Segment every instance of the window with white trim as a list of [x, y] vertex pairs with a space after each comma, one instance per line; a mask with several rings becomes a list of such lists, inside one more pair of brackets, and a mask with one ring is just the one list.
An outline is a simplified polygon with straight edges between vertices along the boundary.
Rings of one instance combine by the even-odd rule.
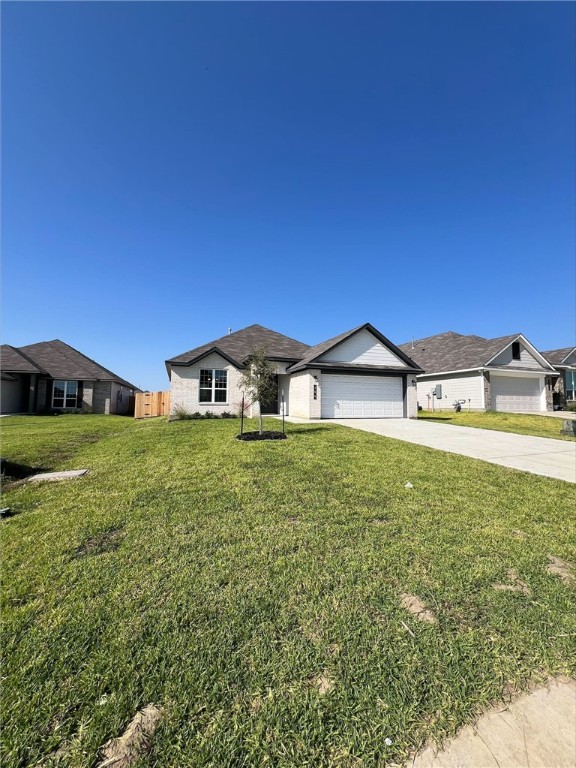
[[220, 369], [200, 369], [199, 403], [227, 403], [227, 371]]
[[52, 408], [77, 408], [78, 386], [78, 381], [55, 380], [53, 385]]

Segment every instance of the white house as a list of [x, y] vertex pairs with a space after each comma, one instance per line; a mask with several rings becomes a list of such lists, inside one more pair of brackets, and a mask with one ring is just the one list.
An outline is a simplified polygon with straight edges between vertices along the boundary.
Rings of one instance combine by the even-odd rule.
[[489, 410], [516, 412], [543, 412], [552, 409], [552, 391], [558, 374], [550, 363], [521, 333], [492, 339], [471, 335], [464, 335], [453, 332], [447, 332], [402, 345], [398, 347], [416, 361], [425, 371], [417, 376], [418, 405], [426, 409], [444, 410], [451, 409], [456, 401], [462, 401], [462, 410]]

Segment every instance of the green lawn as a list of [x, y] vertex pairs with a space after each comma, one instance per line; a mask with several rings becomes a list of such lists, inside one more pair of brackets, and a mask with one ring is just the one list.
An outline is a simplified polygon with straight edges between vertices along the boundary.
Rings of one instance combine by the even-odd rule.
[[487, 412], [469, 412], [463, 411], [459, 413], [452, 411], [421, 411], [418, 415], [419, 419], [435, 421], [452, 425], [472, 427], [565, 440], [575, 441], [576, 438], [561, 434], [562, 420], [554, 417], [525, 414], [508, 413], [491, 411]]
[[[576, 589], [545, 571], [550, 554], [576, 563], [575, 486], [329, 424], [289, 425], [290, 439], [266, 443], [235, 442], [238, 421], [135, 421], [121, 417], [63, 416], [2, 418], [3, 456], [16, 462], [53, 468], [91, 468], [88, 477], [66, 483], [15, 487], [3, 499], [16, 515], [0, 522], [3, 548], [3, 766], [95, 766], [100, 744], [121, 733], [137, 709], [153, 701], [165, 710], [149, 754], [138, 764], [160, 768], [247, 766], [383, 766], [401, 762], [428, 740], [445, 738], [492, 702], [547, 675], [576, 674]], [[421, 622], [401, 606], [402, 593], [417, 595], [436, 614], [437, 624]], [[512, 567], [532, 593], [494, 590], [493, 584], [505, 582]]]

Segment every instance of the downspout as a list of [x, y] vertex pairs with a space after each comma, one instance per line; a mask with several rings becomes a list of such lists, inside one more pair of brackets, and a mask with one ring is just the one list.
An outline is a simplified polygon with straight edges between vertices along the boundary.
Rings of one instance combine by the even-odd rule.
[[485, 368], [480, 368], [479, 371], [480, 376], [481, 392], [481, 402], [482, 410], [484, 411], [486, 410], [485, 395], [484, 369]]

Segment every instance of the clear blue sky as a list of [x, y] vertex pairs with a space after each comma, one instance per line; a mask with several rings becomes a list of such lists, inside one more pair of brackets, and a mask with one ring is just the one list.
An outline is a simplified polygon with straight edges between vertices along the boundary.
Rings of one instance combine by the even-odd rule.
[[575, 330], [575, 85], [574, 4], [549, 2], [473, 3], [236, 3], [2, 2], [3, 342], [18, 345], [59, 337], [143, 388], [166, 388], [164, 359], [255, 322], [312, 344], [369, 321], [396, 343], [449, 330], [491, 337], [521, 331], [540, 349], [573, 345]]

